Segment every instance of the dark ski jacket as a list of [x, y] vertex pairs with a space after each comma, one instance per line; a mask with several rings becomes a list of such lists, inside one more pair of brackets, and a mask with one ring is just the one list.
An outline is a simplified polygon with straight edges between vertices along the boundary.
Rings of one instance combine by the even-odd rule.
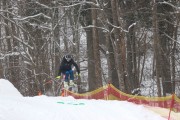
[[72, 65], [75, 66], [76, 70], [77, 70], [78, 74], [80, 74], [80, 70], [78, 66], [72, 58], [69, 62], [64, 58], [66, 57], [63, 57], [63, 59], [59, 68], [58, 76], [61, 76], [61, 73], [65, 73], [67, 71], [72, 70]]

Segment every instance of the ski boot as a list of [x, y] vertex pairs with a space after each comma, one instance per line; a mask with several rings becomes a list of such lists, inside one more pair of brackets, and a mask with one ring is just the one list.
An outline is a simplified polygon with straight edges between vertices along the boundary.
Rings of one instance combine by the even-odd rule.
[[70, 80], [69, 83], [69, 91], [72, 91], [73, 88], [75, 84], [74, 84], [73, 80]]
[[73, 92], [77, 93], [78, 89], [77, 88], [77, 84], [75, 84], [73, 80], [70, 80], [69, 83], [69, 90]]
[[69, 83], [64, 81], [64, 89], [68, 89], [69, 88], [68, 84]]
[[69, 84], [70, 86], [74, 86], [75, 84], [73, 80], [70, 80]]

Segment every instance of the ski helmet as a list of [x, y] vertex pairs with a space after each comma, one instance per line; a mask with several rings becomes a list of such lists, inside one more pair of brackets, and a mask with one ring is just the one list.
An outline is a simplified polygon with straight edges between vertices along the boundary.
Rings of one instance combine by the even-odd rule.
[[72, 61], [70, 60], [74, 57], [72, 55], [68, 54], [69, 55], [65, 55], [65, 60], [66, 58], [67, 62]]

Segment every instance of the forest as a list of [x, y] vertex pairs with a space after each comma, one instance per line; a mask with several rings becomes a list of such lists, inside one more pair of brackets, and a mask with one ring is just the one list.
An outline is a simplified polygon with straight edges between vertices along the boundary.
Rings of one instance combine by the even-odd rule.
[[0, 0], [0, 78], [5, 78], [12, 82], [15, 87], [25, 96], [32, 96], [37, 95], [38, 91], [42, 91], [45, 95], [49, 91], [53, 96], [58, 84], [53, 81], [57, 75], [60, 63], [64, 55], [68, 53], [72, 54], [80, 67], [81, 77], [78, 81], [79, 89], [80, 93], [91, 91], [110, 83], [120, 90], [128, 94], [132, 94], [132, 91], [139, 88], [143, 88], [141, 92], [148, 96], [165, 96], [174, 93], [180, 97], [180, 9], [180, 0]]

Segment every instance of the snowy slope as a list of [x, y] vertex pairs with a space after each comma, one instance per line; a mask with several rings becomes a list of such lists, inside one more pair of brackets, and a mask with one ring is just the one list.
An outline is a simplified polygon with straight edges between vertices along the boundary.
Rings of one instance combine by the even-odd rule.
[[9, 96], [14, 97], [12, 96], [16, 97], [21, 96], [22, 98], [22, 96], [19, 91], [15, 88], [13, 84], [8, 81], [9, 80], [0, 79], [0, 98], [4, 96]]
[[[0, 79], [0, 92], [0, 120], [166, 120], [159, 115], [145, 108], [141, 105], [135, 105], [135, 104], [124, 101], [116, 101], [94, 100], [85, 100], [83, 99], [77, 100], [71, 97], [49, 97], [42, 95], [44, 96], [26, 97], [22, 97], [20, 94], [13, 85], [9, 85], [12, 84], [6, 80], [2, 79]], [[10, 92], [7, 90], [11, 90], [11, 94], [5, 92]]]

